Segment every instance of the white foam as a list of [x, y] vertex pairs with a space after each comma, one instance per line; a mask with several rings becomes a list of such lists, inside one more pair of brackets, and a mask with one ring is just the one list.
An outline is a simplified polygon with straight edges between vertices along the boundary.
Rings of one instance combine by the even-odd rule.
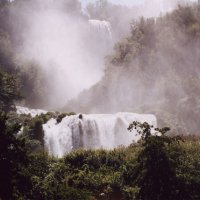
[[90, 19], [89, 22], [91, 32], [93, 32], [94, 30], [95, 35], [100, 36], [101, 36], [106, 39], [106, 38], [112, 40], [112, 35], [111, 26], [110, 22], [106, 21], [103, 20], [103, 21], [92, 19]]
[[131, 113], [118, 113], [116, 114], [102, 114], [80, 115], [68, 116], [63, 119], [61, 123], [59, 123], [54, 119], [49, 120], [43, 127], [45, 134], [44, 141], [45, 139], [45, 145], [49, 153], [55, 156], [62, 157], [65, 153], [69, 152], [73, 149], [82, 148], [92, 148], [97, 149], [101, 148], [108, 149], [112, 149], [120, 145], [130, 145], [134, 141], [138, 141], [139, 137], [136, 133], [136, 131], [130, 132], [127, 129], [130, 123], [134, 121], [142, 122], [147, 122], [155, 127], [157, 126], [157, 121], [155, 115], [143, 115]]
[[20, 115], [24, 114], [29, 115], [30, 113], [31, 117], [34, 117], [38, 115], [45, 114], [47, 113], [47, 111], [39, 109], [32, 109], [25, 107], [20, 106], [16, 106], [17, 111], [16, 111], [18, 115]]

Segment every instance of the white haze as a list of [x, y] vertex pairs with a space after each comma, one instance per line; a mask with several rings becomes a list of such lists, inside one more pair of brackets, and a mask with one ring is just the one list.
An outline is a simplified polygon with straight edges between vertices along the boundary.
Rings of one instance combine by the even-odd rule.
[[47, 96], [48, 101], [46, 103], [50, 108], [61, 107], [70, 99], [75, 96], [84, 89], [88, 88], [99, 80], [103, 76], [104, 62], [104, 57], [110, 50], [111, 42], [103, 41], [99, 38], [91, 38], [94, 33], [91, 32], [91, 28], [88, 19], [78, 16], [69, 14], [62, 9], [62, 1], [58, 1], [59, 3], [49, 0], [43, 1], [35, 1], [34, 9], [32, 11], [29, 4], [29, 9], [23, 13], [23, 17], [28, 21], [29, 27], [24, 34], [23, 45], [17, 50], [23, 55], [22, 62], [25, 61], [33, 60], [40, 65], [45, 75], [44, 77], [48, 77], [47, 84], [50, 89], [48, 92], [49, 96]]
[[[27, 6], [22, 6], [21, 14], [26, 21], [28, 22], [29, 26], [23, 34], [23, 44], [18, 50], [22, 56], [22, 62], [33, 60], [37, 62], [41, 67], [41, 71], [45, 74], [44, 79], [47, 77], [46, 83], [49, 89], [46, 102], [46, 108], [58, 108], [64, 106], [67, 101], [77, 96], [81, 91], [90, 87], [100, 80], [104, 74], [104, 57], [111, 52], [112, 41], [104, 41], [99, 37], [94, 37], [94, 33], [100, 36], [101, 32], [91, 33], [91, 28], [87, 18], [82, 16], [70, 15], [64, 10], [62, 5], [65, 1], [40, 0], [35, 0]], [[163, 11], [166, 11], [176, 6], [178, 1], [163, 1], [155, 0], [152, 2], [146, 1], [143, 6], [140, 6], [138, 16], [156, 16]], [[115, 14], [113, 9], [113, 13], [110, 13], [111, 16]], [[131, 17], [127, 19], [131, 21]], [[127, 28], [122, 26], [125, 30]], [[128, 26], [126, 21], [126, 26]], [[118, 30], [119, 32], [123, 30]]]
[[166, 14], [168, 12], [170, 12], [176, 8], [177, 8], [178, 5], [186, 5], [190, 4], [194, 2], [197, 2], [197, 0], [150, 0], [139, 0], [140, 4], [138, 6], [137, 4], [134, 6], [132, 7], [137, 7], [137, 16], [141, 17], [142, 16], [147, 18], [152, 17], [158, 17], [158, 16]]
[[59, 99], [59, 103], [64, 103], [67, 99], [76, 95], [83, 89], [88, 87], [99, 79], [101, 75], [100, 67], [94, 67], [99, 64], [92, 60], [88, 60], [89, 56], [85, 50], [83, 42], [83, 37], [84, 33], [80, 32], [81, 30], [81, 24], [76, 23], [71, 19], [64, 14], [59, 12], [55, 10], [46, 10], [38, 14], [36, 14], [33, 18], [32, 26], [28, 35], [25, 48], [26, 55], [38, 61], [44, 69], [48, 75], [51, 87], [51, 94], [53, 94], [53, 99], [50, 98], [50, 105], [58, 103], [58, 97]]

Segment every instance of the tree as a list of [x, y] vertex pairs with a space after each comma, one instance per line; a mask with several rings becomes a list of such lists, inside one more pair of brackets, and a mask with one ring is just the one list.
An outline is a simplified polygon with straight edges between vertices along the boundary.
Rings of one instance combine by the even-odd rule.
[[14, 104], [15, 101], [21, 99], [20, 90], [20, 86], [19, 82], [16, 77], [7, 73], [0, 71], [0, 110], [6, 111], [6, 112], [10, 110]]
[[13, 46], [11, 40], [11, 38], [8, 32], [8, 27], [2, 23], [8, 22], [7, 21], [8, 19], [4, 16], [4, 12], [1, 11], [1, 6], [0, 9], [0, 69], [5, 71], [8, 72], [15, 72], [16, 70], [15, 71], [16, 66], [14, 61], [14, 57]]
[[0, 113], [0, 164], [1, 168], [0, 173], [0, 198], [1, 200], [5, 200], [16, 199], [19, 194], [26, 190], [28, 186], [28, 182], [26, 178], [23, 174], [23, 169], [27, 166], [28, 162], [28, 158], [25, 146], [25, 141], [23, 140], [19, 140], [16, 136], [20, 129], [20, 125], [16, 124], [12, 125], [8, 123], [8, 118], [6, 114], [1, 112]]
[[174, 166], [170, 160], [168, 152], [167, 147], [173, 143], [179, 141], [180, 138], [176, 137], [169, 137], [164, 135], [170, 128], [156, 129], [155, 135], [151, 133], [153, 127], [146, 123], [142, 123], [134, 122], [129, 126], [128, 130], [132, 131], [133, 129], [137, 129], [139, 134], [141, 135], [142, 145], [142, 149], [138, 157], [138, 165], [135, 172], [135, 182], [140, 189], [136, 199], [147, 200], [151, 199], [156, 200], [161, 200], [179, 199], [177, 191], [179, 191], [175, 170]]

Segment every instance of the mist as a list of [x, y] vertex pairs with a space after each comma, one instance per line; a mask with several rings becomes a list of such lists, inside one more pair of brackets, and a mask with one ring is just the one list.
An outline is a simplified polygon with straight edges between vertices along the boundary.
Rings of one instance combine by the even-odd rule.
[[[43, 1], [37, 1], [23, 2], [11, 11], [11, 15], [17, 15], [18, 20], [24, 22], [26, 29], [23, 28], [22, 33], [17, 28], [12, 31], [17, 35], [21, 34], [21, 42], [16, 49], [18, 53], [17, 58], [21, 64], [31, 61], [35, 62], [39, 67], [47, 88], [45, 108], [58, 108], [62, 106], [70, 99], [76, 96], [81, 91], [88, 88], [101, 79], [104, 68], [104, 57], [111, 51], [112, 43], [112, 39], [108, 40], [105, 36], [100, 37], [103, 34], [110, 34], [109, 37], [112, 37], [111, 33], [102, 33], [103, 30], [99, 32], [94, 28], [92, 29], [87, 17], [81, 13], [81, 7], [76, 10], [69, 6], [80, 4], [79, 2], [75, 3], [68, 1], [55, 1], [47, 0]], [[98, 36], [94, 38], [94, 34], [98, 34]], [[102, 29], [105, 29], [105, 25]]]
[[[30, 74], [26, 63], [36, 63], [28, 68], [37, 68], [40, 77], [32, 81], [36, 86], [32, 87], [34, 91], [38, 91], [35, 96], [40, 96], [33, 101], [33, 97], [30, 95], [29, 102], [25, 101], [26, 106], [49, 109], [62, 109], [68, 103], [70, 109], [71, 99], [78, 98], [89, 89], [95, 88], [101, 81], [107, 79], [112, 82], [113, 77], [109, 77], [106, 72], [110, 68], [105, 61], [105, 57], [112, 57], [113, 53], [116, 49], [119, 41], [124, 41], [129, 35], [134, 23], [133, 22], [137, 20], [142, 16], [146, 18], [151, 17], [156, 18], [169, 12], [176, 8], [180, 1], [142, 1], [141, 3], [130, 6], [115, 5], [106, 1], [99, 1], [89, 4], [83, 9], [79, 1], [63, 0], [56, 1], [50, 0], [41, 1], [37, 0], [30, 1], [13, 1], [14, 6], [10, 10], [11, 22], [12, 30], [16, 45], [16, 58], [20, 67], [27, 68], [27, 74]], [[116, 99], [116, 103], [113, 102], [109, 109], [100, 109], [91, 104], [91, 112], [120, 111], [131, 106], [132, 98], [124, 94], [124, 88], [129, 88], [130, 83], [129, 80], [130, 74], [123, 74], [123, 80], [119, 86], [122, 92]], [[138, 80], [138, 76], [134, 75], [133, 79], [137, 80], [138, 94], [134, 93], [134, 97], [138, 102], [143, 102], [143, 84]], [[104, 86], [111, 89], [112, 93], [106, 94], [109, 96], [115, 96], [116, 90], [109, 84]], [[81, 98], [81, 101], [90, 102], [90, 97]], [[118, 102], [119, 98], [121, 102], [126, 102], [124, 106], [119, 106]], [[190, 4], [192, 1], [182, 1], [181, 4]], [[162, 89], [158, 92], [154, 92], [157, 96], [161, 96]], [[167, 65], [168, 61], [163, 58], [163, 65]], [[150, 90], [157, 91], [158, 86]], [[137, 66], [137, 61], [131, 64]], [[79, 112], [85, 111], [80, 108]], [[133, 93], [130, 88], [129, 93]], [[150, 98], [147, 102], [150, 103]]]

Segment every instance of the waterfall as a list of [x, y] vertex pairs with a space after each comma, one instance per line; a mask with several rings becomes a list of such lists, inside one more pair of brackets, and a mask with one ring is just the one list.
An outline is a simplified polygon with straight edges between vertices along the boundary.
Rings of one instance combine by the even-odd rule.
[[56, 119], [52, 119], [47, 122], [43, 127], [45, 135], [44, 139], [46, 148], [50, 154], [55, 156], [62, 157], [65, 153], [69, 152], [74, 149], [83, 148], [90, 148], [97, 149], [101, 148], [108, 149], [112, 149], [120, 145], [124, 145], [126, 146], [139, 139], [139, 137], [136, 133], [127, 131], [127, 129], [130, 123], [134, 121], [143, 122], [147, 122], [152, 125], [156, 126], [156, 117], [153, 115], [143, 115], [131, 113], [119, 113], [115, 114], [102, 114], [80, 115], [68, 116], [63, 119], [60, 123], [57, 123]]
[[[75, 149], [81, 148], [90, 149], [101, 149], [99, 148], [108, 149], [112, 149], [121, 145], [128, 146], [134, 141], [136, 142], [140, 137], [136, 131], [130, 132], [127, 129], [130, 123], [134, 121], [142, 122], [146, 122], [155, 127], [157, 126], [157, 121], [155, 115], [145, 114], [125, 113], [107, 114], [87, 114], [89, 115], [82, 114], [67, 116], [63, 118], [61, 122], [58, 123], [56, 118], [52, 118], [45, 124], [43, 124], [44, 136], [44, 141], [45, 147], [50, 155], [61, 157], [65, 154]], [[33, 117], [37, 115], [45, 114], [48, 112], [43, 110], [26, 108], [27, 107], [16, 106], [17, 114], [20, 115], [24, 114]], [[23, 134], [23, 126], [19, 133], [19, 134]], [[60, 113], [55, 113], [55, 116], [59, 114]]]
[[16, 111], [18, 115], [23, 115], [21, 114], [30, 115], [32, 117], [34, 117], [38, 115], [45, 114], [47, 113], [47, 111], [39, 109], [32, 109], [25, 107], [20, 106], [16, 106]]
[[92, 52], [97, 52], [98, 58], [95, 60], [99, 60], [98, 63], [100, 63], [103, 67], [104, 65], [103, 61], [106, 55], [110, 55], [113, 49], [113, 44], [114, 44], [113, 40], [112, 31], [111, 25], [109, 21], [103, 21], [95, 19], [91, 19], [89, 20], [88, 21], [88, 34], [87, 38], [88, 42], [87, 43], [89, 51], [92, 55]]
[[90, 28], [90, 32], [91, 34], [99, 39], [107, 41], [112, 41], [112, 35], [111, 26], [110, 22], [106, 21], [102, 21], [93, 19], [90, 19], [89, 22]]

